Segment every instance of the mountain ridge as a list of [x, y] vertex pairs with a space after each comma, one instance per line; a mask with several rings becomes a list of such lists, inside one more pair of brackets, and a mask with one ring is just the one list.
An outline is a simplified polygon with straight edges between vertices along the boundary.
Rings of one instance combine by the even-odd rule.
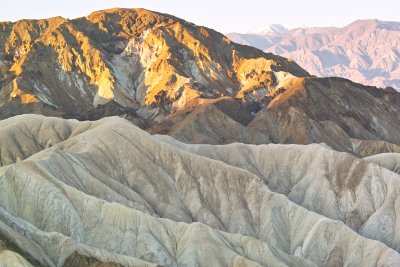
[[[12, 263], [18, 260], [27, 267], [38, 262], [42, 266], [67, 266], [71, 263], [81, 266], [87, 262], [110, 264], [114, 266], [153, 266], [158, 265], [177, 266], [198, 264], [202, 266], [314, 266], [363, 265], [372, 263], [395, 266], [400, 258], [398, 238], [393, 239], [397, 230], [395, 216], [397, 209], [391, 203], [399, 198], [397, 174], [376, 165], [317, 144], [305, 146], [272, 144], [259, 146], [239, 144], [211, 147], [207, 145], [186, 145], [173, 140], [150, 135], [126, 120], [114, 116], [94, 122], [82, 122], [32, 115], [22, 115], [0, 121], [0, 151], [7, 151], [11, 157], [9, 164], [0, 168], [0, 186], [6, 194], [0, 194], [0, 238], [5, 241], [6, 247], [0, 247], [0, 257], [8, 254]], [[241, 161], [247, 153], [265, 155], [251, 165]], [[30, 156], [19, 158], [20, 148], [28, 149]], [[50, 139], [52, 145], [41, 147], [34, 144]], [[14, 138], [15, 145], [7, 148], [11, 144], [2, 137]], [[362, 206], [357, 200], [369, 201], [370, 205]], [[332, 201], [321, 201], [320, 196], [328, 196]], [[289, 164], [294, 160], [301, 171]], [[345, 251], [360, 251], [356, 255]], [[312, 211], [323, 211], [323, 216]]]
[[[247, 46], [236, 44], [218, 32], [171, 16], [142, 9], [112, 9], [95, 12], [88, 16], [71, 20], [58, 17], [48, 20], [29, 21], [25, 20], [14, 23], [5, 23], [0, 35], [0, 56], [4, 71], [0, 80], [0, 119], [27, 113], [32, 113], [83, 120], [93, 120], [115, 115], [123, 117], [152, 133], [168, 134], [184, 142], [220, 144], [239, 142], [262, 144], [270, 142], [306, 144], [323, 142], [337, 150], [365, 156], [382, 152], [398, 152], [400, 145], [397, 126], [400, 122], [397, 115], [400, 95], [392, 91], [363, 86], [341, 78], [319, 78], [311, 75], [291, 60]], [[369, 109], [358, 103], [368, 103]]]
[[[232, 44], [222, 35], [212, 30], [189, 23], [172, 16], [141, 9], [112, 9], [93, 13], [89, 16], [70, 20], [60, 18], [34, 21], [18, 21], [7, 31], [2, 39], [7, 41], [0, 46], [3, 58], [13, 58], [13, 62], [5, 61], [2, 65], [9, 66], [9, 76], [3, 78], [2, 87], [11, 92], [2, 98], [19, 98], [23, 104], [43, 103], [56, 109], [81, 112], [87, 111], [87, 107], [105, 104], [112, 99], [122, 106], [137, 109], [141, 106], [149, 106], [159, 101], [174, 102], [177, 109], [202, 96], [206, 98], [215, 93], [233, 95], [241, 88], [240, 82], [247, 82], [245, 77], [241, 77], [239, 72], [256, 62], [242, 57], [243, 52], [252, 54], [264, 66], [266, 72], [270, 67], [278, 71], [283, 63], [289, 71], [296, 72], [300, 75], [309, 75], [294, 63], [283, 58]], [[61, 101], [56, 98], [85, 100], [80, 106], [67, 106], [68, 101]], [[39, 77], [45, 75], [59, 77], [53, 80]], [[217, 46], [222, 54], [216, 54], [216, 47], [209, 46]], [[47, 61], [41, 63], [38, 54]], [[50, 93], [57, 89], [59, 96]], [[37, 64], [33, 68], [31, 60]], [[47, 66], [50, 61], [55, 66]], [[78, 95], [84, 94], [85, 98]]]
[[292, 29], [282, 34], [268, 35], [249, 35], [227, 34], [232, 40], [256, 47], [267, 52], [272, 52], [293, 59], [312, 74], [319, 76], [335, 76], [347, 78], [360, 83], [380, 87], [393, 87], [399, 90], [400, 58], [400, 22], [388, 21], [375, 20], [358, 20], [344, 27], [317, 27]]
[[29, 267], [110, 266], [225, 266], [229, 267], [292, 266], [397, 266], [400, 261], [400, 119], [400, 93], [392, 89], [367, 86], [339, 77], [322, 78], [311, 75], [292, 60], [261, 51], [253, 47], [237, 44], [218, 32], [171, 16], [142, 9], [110, 9], [72, 20], [57, 17], [53, 19], [0, 24], [0, 265]]

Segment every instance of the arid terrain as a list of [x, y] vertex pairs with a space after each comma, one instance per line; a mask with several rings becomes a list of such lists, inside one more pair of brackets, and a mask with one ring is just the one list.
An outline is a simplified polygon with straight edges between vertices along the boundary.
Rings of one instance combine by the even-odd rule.
[[141, 9], [112, 9], [93, 13], [85, 17], [70, 20], [59, 17], [42, 20], [27, 20], [0, 23], [0, 266], [307, 266], [399, 266], [400, 260], [400, 213], [400, 93], [393, 89], [365, 86], [347, 79], [334, 77], [322, 78], [311, 75], [292, 60], [248, 46], [237, 44], [218, 32], [168, 15]]
[[279, 25], [274, 25], [267, 30], [245, 34], [235, 33], [226, 34], [229, 38], [236, 42], [256, 47], [267, 52], [274, 53], [292, 59], [312, 74], [323, 77], [329, 77], [334, 76], [346, 78], [359, 83], [385, 88], [389, 86], [400, 91], [400, 22], [373, 20], [358, 20], [342, 28], [334, 27], [318, 27], [289, 29]]

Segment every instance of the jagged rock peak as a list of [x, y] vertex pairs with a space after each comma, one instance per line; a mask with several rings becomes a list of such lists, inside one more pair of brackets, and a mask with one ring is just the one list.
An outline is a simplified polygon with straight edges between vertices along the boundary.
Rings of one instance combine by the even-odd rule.
[[59, 17], [43, 20], [23, 20], [12, 23], [2, 23], [0, 29], [0, 48], [1, 92], [0, 99], [10, 105], [19, 106], [11, 111], [4, 106], [3, 116], [40, 110], [54, 114], [58, 113], [74, 117], [84, 114], [95, 107], [113, 101], [123, 108], [133, 109], [146, 118], [157, 116], [158, 107], [167, 113], [198, 104], [202, 99], [217, 98], [223, 96], [243, 97], [243, 93], [264, 88], [274, 90], [277, 73], [287, 73], [299, 77], [308, 76], [307, 72], [290, 60], [251, 48], [233, 43], [223, 35], [213, 30], [187, 22], [173, 16], [142, 9], [111, 9], [95, 12], [86, 17], [69, 20]]

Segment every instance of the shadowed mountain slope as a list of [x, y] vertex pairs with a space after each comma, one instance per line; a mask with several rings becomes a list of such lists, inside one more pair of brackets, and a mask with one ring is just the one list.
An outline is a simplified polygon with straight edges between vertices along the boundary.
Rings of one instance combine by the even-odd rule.
[[235, 142], [260, 144], [271, 143], [287, 143], [306, 144], [323, 142], [336, 150], [349, 152], [363, 156], [386, 152], [400, 152], [400, 119], [399, 115], [400, 94], [390, 89], [382, 90], [353, 83], [348, 80], [337, 78], [314, 78], [292, 61], [254, 48], [233, 43], [223, 35], [207, 28], [195, 25], [172, 16], [141, 9], [112, 9], [95, 12], [86, 17], [69, 20], [58, 17], [45, 20], [24, 20], [13, 23], [0, 23], [0, 50], [1, 68], [0, 91], [0, 119], [24, 113], [32, 113], [84, 120], [95, 120], [108, 116], [117, 115], [125, 118], [151, 133], [167, 134], [187, 143], [225, 144]]
[[309, 76], [306, 72], [293, 62], [278, 56], [263, 53], [255, 49], [235, 44], [221, 34], [207, 28], [195, 25], [172, 16], [141, 9], [112, 9], [93, 13], [86, 17], [70, 20], [59, 17], [45, 20], [24, 20], [13, 23], [2, 23], [0, 30], [0, 58], [2, 63], [1, 84], [1, 111], [2, 117], [30, 112], [58, 115], [66, 117], [84, 117], [97, 106], [111, 102], [118, 107], [135, 112], [145, 119], [161, 117], [166, 113], [193, 105], [203, 98], [216, 98], [224, 95], [233, 97], [240, 91], [249, 90], [267, 81], [256, 79], [261, 75], [273, 76], [275, 72], [286, 72], [298, 76]]

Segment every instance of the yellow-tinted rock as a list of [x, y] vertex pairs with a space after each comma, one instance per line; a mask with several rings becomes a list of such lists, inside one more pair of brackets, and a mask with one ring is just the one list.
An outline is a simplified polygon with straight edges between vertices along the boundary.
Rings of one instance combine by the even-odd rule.
[[[245, 92], [267, 87], [273, 91], [271, 76], [275, 70], [287, 71], [295, 76], [308, 76], [307, 72], [291, 61], [232, 43], [224, 36], [210, 29], [192, 24], [172, 16], [141, 9], [112, 9], [93, 13], [87, 17], [70, 20], [59, 17], [42, 20], [24, 20], [9, 24], [4, 23], [0, 29], [0, 35], [5, 44], [0, 47], [0, 55], [5, 54], [13, 60], [10, 70], [14, 78], [21, 80], [19, 90], [29, 92], [41, 102], [67, 114], [84, 114], [98, 105], [104, 104], [112, 100], [124, 107], [135, 109], [141, 108], [142, 113], [151, 114], [155, 108], [162, 106], [166, 114], [186, 108], [202, 98], [217, 98], [223, 96], [235, 96], [239, 91], [239, 98]], [[29, 100], [21, 100], [21, 105], [27, 105]]]

